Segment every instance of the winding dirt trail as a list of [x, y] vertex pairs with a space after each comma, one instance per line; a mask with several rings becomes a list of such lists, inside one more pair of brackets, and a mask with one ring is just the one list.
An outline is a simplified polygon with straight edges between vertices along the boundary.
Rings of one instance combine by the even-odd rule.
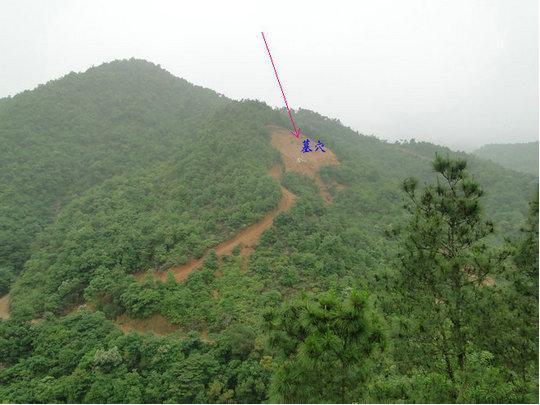
[[[236, 245], [242, 246], [241, 255], [244, 257], [245, 265], [247, 265], [247, 258], [253, 250], [254, 246], [259, 240], [263, 232], [272, 226], [274, 217], [282, 212], [290, 210], [296, 199], [296, 196], [282, 186], [281, 187], [282, 196], [276, 208], [269, 212], [258, 222], [249, 226], [241, 231], [231, 239], [224, 242], [215, 247], [217, 256], [227, 255], [231, 254]], [[192, 260], [188, 263], [171, 268], [166, 272], [155, 273], [156, 278], [164, 282], [167, 278], [167, 273], [171, 272], [177, 282], [183, 281], [196, 269], [202, 266], [204, 261], [206, 254], [201, 258]], [[279, 180], [281, 176], [281, 170], [279, 165], [274, 165], [267, 174]], [[136, 276], [137, 278], [144, 277], [145, 273], [141, 273]]]
[[[328, 203], [332, 202], [332, 197], [328, 192], [324, 183], [318, 175], [318, 170], [323, 166], [340, 164], [336, 156], [328, 149], [324, 152], [302, 153], [302, 148], [305, 137], [298, 139], [292, 136], [288, 130], [276, 127], [271, 127], [272, 136], [271, 140], [272, 146], [281, 153], [285, 171], [291, 171], [301, 173], [313, 178], [318, 186], [322, 198]], [[268, 213], [258, 222], [244, 229], [232, 238], [220, 244], [214, 248], [218, 256], [229, 255], [236, 246], [241, 246], [240, 254], [243, 258], [243, 271], [247, 271], [247, 265], [249, 256], [253, 251], [263, 232], [273, 225], [273, 220], [279, 213], [288, 211], [296, 201], [296, 196], [280, 185], [282, 196], [277, 207]], [[207, 251], [201, 258], [192, 260], [185, 264], [173, 267], [167, 271], [154, 273], [155, 278], [162, 281], [166, 280], [170, 271], [177, 282], [182, 282], [194, 271], [203, 265]], [[268, 175], [280, 181], [283, 168], [279, 165], [275, 165], [268, 171]], [[143, 279], [148, 272], [142, 272], [135, 275], [136, 279]]]
[[[281, 153], [284, 166], [274, 165], [267, 174], [280, 182], [283, 170], [297, 172], [312, 177], [318, 186], [321, 197], [328, 203], [332, 202], [332, 197], [328, 192], [324, 183], [319, 176], [318, 171], [322, 166], [340, 164], [335, 155], [329, 149], [325, 152], [301, 153], [304, 137], [299, 139], [292, 137], [288, 130], [277, 127], [271, 127], [272, 136], [271, 143]], [[288, 211], [294, 204], [296, 200], [296, 196], [280, 185], [282, 196], [277, 207], [268, 213], [258, 222], [241, 231], [231, 239], [220, 244], [215, 249], [218, 256], [231, 254], [235, 246], [241, 246], [240, 254], [243, 258], [242, 270], [247, 271], [248, 260], [263, 232], [272, 226], [274, 218], [280, 213]], [[178, 330], [178, 326], [172, 324], [161, 315], [157, 314], [145, 320], [133, 320], [123, 315], [116, 320], [117, 325], [125, 332], [132, 330], [143, 332], [152, 331], [159, 334], [167, 334]], [[177, 282], [182, 282], [195, 270], [203, 265], [205, 253], [201, 259], [194, 259], [187, 263], [170, 269]], [[9, 307], [9, 294], [0, 298], [0, 319], [8, 319], [10, 314]], [[165, 281], [168, 272], [153, 273], [156, 278]], [[142, 272], [135, 275], [139, 279], [145, 277], [148, 272]]]

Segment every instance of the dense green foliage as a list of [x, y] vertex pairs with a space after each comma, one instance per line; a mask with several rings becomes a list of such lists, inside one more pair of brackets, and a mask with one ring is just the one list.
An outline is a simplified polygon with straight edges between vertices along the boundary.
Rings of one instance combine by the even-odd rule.
[[[418, 142], [412, 141], [395, 145], [396, 146], [425, 160], [424, 166], [429, 169], [429, 162], [438, 154], [466, 160], [472, 176], [482, 187], [484, 191], [484, 203], [486, 214], [494, 223], [497, 237], [501, 238], [510, 235], [516, 236], [523, 221], [523, 216], [527, 208], [526, 204], [531, 198], [534, 193], [535, 186], [538, 182], [538, 178], [529, 174], [517, 174], [511, 170], [502, 170], [498, 164], [478, 158], [472, 155], [461, 152], [453, 152], [448, 148], [425, 142]], [[516, 205], [517, 201], [521, 201], [518, 210]]]
[[26, 91], [0, 104], [0, 134], [3, 146], [0, 150], [0, 248], [0, 293], [6, 292], [11, 278], [20, 272], [30, 253], [30, 244], [41, 230], [56, 217], [63, 207], [77, 194], [114, 176], [154, 166], [156, 162], [173, 159], [180, 151], [187, 152], [199, 133], [195, 132], [204, 118], [218, 107], [227, 103], [226, 99], [211, 91], [194, 86], [144, 61], [116, 61], [90, 70], [82, 74], [71, 73], [60, 80], [52, 81], [32, 91]]
[[49, 318], [35, 325], [10, 321], [0, 323], [1, 348], [2, 362], [5, 368], [1, 371], [0, 397], [7, 402], [66, 402], [70, 403], [135, 402], [155, 403], [166, 402], [261, 402], [265, 397], [265, 387], [269, 378], [269, 372], [260, 366], [261, 351], [254, 348], [253, 338], [245, 330], [231, 329], [212, 344], [205, 343], [195, 334], [189, 334], [183, 338], [174, 335], [164, 338], [131, 334], [125, 336], [100, 314], [83, 311], [63, 318]]
[[272, 313], [266, 314], [266, 320], [270, 333], [269, 342], [277, 351], [275, 371], [270, 389], [272, 401], [280, 403], [346, 403], [355, 401], [364, 396], [365, 384], [373, 370], [373, 358], [383, 350], [384, 344], [383, 330], [379, 322], [375, 319], [368, 306], [367, 295], [352, 291], [347, 299], [342, 302], [333, 294], [325, 294], [289, 304], [277, 314]]
[[[275, 159], [273, 151], [264, 143], [265, 127], [263, 122], [253, 124], [249, 123], [249, 106], [242, 110], [235, 106], [228, 106], [200, 129], [202, 140], [195, 145], [182, 150], [182, 154], [170, 162], [157, 165], [150, 169], [138, 170], [122, 177], [116, 176], [93, 188], [70, 201], [37, 242], [38, 249], [26, 264], [25, 271], [18, 280], [13, 290], [14, 309], [18, 314], [30, 317], [41, 314], [45, 311], [58, 311], [79, 301], [82, 292], [100, 268], [119, 271], [128, 274], [151, 268], [166, 268], [172, 265], [187, 262], [189, 258], [202, 256], [203, 252], [221, 240], [227, 239], [239, 229], [257, 220], [277, 204], [280, 194], [276, 183], [265, 172]], [[249, 131], [257, 132], [246, 145], [238, 135]], [[232, 127], [219, 116], [236, 116], [236, 127]]]
[[539, 144], [537, 140], [536, 142], [509, 144], [493, 144], [485, 145], [473, 152], [475, 155], [484, 159], [488, 159], [504, 167], [524, 173], [529, 173], [538, 176], [539, 154]]
[[[0, 102], [0, 138], [7, 147], [0, 151], [0, 294], [10, 290], [11, 320], [0, 322], [0, 401], [15, 402], [249, 402], [278, 401], [334, 402], [535, 402], [538, 398], [538, 226], [538, 204], [532, 203], [527, 220], [527, 204], [536, 191], [537, 178], [431, 144], [414, 142], [392, 144], [356, 133], [338, 122], [303, 109], [295, 114], [303, 132], [320, 139], [335, 153], [341, 165], [321, 168], [320, 175], [334, 199], [325, 204], [314, 180], [302, 174], [285, 173], [280, 183], [298, 197], [292, 208], [276, 217], [245, 265], [238, 246], [231, 255], [218, 258], [211, 249], [262, 217], [279, 203], [279, 183], [266, 174], [282, 157], [270, 144], [271, 125], [287, 126], [287, 115], [256, 101], [233, 101], [178, 79], [146, 61], [115, 61], [53, 82]], [[120, 332], [113, 321], [120, 313], [139, 320], [159, 313], [179, 329], [167, 337]], [[203, 256], [205, 265], [181, 283], [155, 281], [152, 274]], [[404, 211], [403, 179], [409, 176], [419, 179], [405, 188], [419, 205]], [[434, 162], [441, 181], [434, 182], [432, 161], [438, 151], [443, 154]], [[134, 273], [148, 271], [148, 277], [136, 281]], [[447, 336], [447, 354], [440, 336]], [[454, 252], [450, 257], [444, 249], [448, 244]]]
[[[486, 286], [488, 274], [494, 275], [498, 259], [489, 251], [484, 238], [493, 231], [493, 224], [482, 220], [479, 200], [483, 193], [478, 184], [466, 176], [466, 160], [449, 160], [438, 155], [433, 164], [434, 169], [440, 176], [435, 185], [427, 186], [419, 196], [417, 189], [417, 179], [410, 178], [404, 181], [403, 187], [410, 199], [407, 208], [411, 214], [410, 222], [404, 233], [400, 255], [401, 267], [397, 280], [395, 291], [399, 299], [399, 309], [409, 316], [405, 325], [400, 329], [400, 333], [408, 335], [399, 351], [407, 353], [401, 361], [410, 364], [410, 352], [420, 353], [418, 364], [443, 374], [455, 386], [457, 379], [456, 374], [464, 374], [468, 364], [469, 352], [476, 333], [480, 332], [475, 327], [476, 317], [485, 315], [477, 313], [481, 292]], [[456, 400], [459, 394], [458, 389], [449, 392], [449, 399]], [[431, 363], [423, 362], [430, 357]]]

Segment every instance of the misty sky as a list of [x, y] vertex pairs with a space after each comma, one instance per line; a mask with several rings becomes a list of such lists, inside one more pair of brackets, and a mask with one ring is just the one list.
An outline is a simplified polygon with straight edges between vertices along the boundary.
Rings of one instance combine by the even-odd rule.
[[283, 106], [282, 100], [260, 34], [265, 31], [291, 106], [307, 108], [335, 118], [359, 131], [390, 140], [416, 138], [468, 150], [485, 143], [518, 142], [538, 140], [538, 7], [536, 0], [418, 0], [324, 1], [178, 1], [0, 1], [0, 97], [12, 95], [73, 71], [80, 71], [113, 59], [134, 57], [146, 59], [193, 83], [208, 87], [235, 99], [248, 98], [262, 100], [273, 106]]

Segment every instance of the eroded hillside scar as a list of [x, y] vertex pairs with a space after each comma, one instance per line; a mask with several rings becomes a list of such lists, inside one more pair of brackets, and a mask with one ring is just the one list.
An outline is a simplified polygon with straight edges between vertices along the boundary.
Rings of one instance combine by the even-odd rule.
[[[235, 246], [239, 245], [243, 247], [240, 253], [245, 261], [253, 249], [254, 245], [258, 242], [263, 232], [272, 226], [275, 216], [290, 209], [296, 200], [296, 196], [282, 186], [280, 186], [282, 195], [277, 207], [268, 213], [258, 222], [249, 226], [240, 232], [231, 239], [219, 244], [215, 249], [217, 255], [219, 256], [231, 254]], [[167, 278], [167, 273], [171, 271], [176, 281], [180, 282], [185, 280], [191, 272], [203, 265], [204, 260], [204, 256], [199, 259], [194, 259], [185, 264], [173, 267], [166, 272], [155, 273], [155, 277], [164, 282]], [[281, 170], [279, 165], [275, 165], [267, 172], [270, 176], [279, 180], [281, 176]], [[144, 276], [144, 273], [137, 276], [138, 277]]]
[[[318, 174], [318, 170], [323, 166], [330, 165], [338, 165], [339, 163], [335, 155], [329, 149], [324, 153], [303, 154], [301, 151], [303, 138], [292, 137], [289, 131], [281, 128], [271, 127], [272, 134], [271, 143], [281, 154], [284, 166], [276, 164], [269, 169], [268, 175], [280, 182], [283, 170], [301, 173], [313, 178], [319, 188], [321, 197], [327, 202], [331, 202], [332, 198]], [[295, 202], [296, 196], [284, 187], [280, 186], [282, 196], [276, 208], [266, 214], [260, 221], [245, 228], [232, 238], [220, 244], [214, 248], [217, 256], [230, 255], [236, 246], [242, 246], [240, 254], [243, 258], [242, 270], [246, 271], [249, 256], [253, 251], [263, 232], [271, 227], [274, 219], [279, 213], [289, 211]], [[195, 270], [203, 265], [205, 254], [202, 258], [192, 260], [185, 264], [173, 267], [167, 271], [154, 273], [154, 277], [162, 281], [166, 280], [170, 271], [177, 282], [183, 282]], [[137, 279], [145, 276], [147, 272], [136, 274]]]
[[290, 132], [276, 127], [272, 127], [272, 145], [280, 151], [285, 167], [285, 171], [295, 172], [309, 176], [315, 181], [318, 187], [321, 197], [328, 203], [332, 202], [332, 197], [328, 192], [326, 186], [320, 177], [318, 173], [321, 167], [332, 165], [339, 165], [339, 161], [333, 152], [326, 148], [326, 152], [310, 153], [302, 153], [303, 140], [308, 139], [303, 135], [299, 138], [292, 137]]

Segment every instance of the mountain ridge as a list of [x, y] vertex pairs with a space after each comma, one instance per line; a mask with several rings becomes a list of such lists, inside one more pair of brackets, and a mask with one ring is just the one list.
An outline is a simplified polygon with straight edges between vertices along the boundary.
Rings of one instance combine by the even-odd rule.
[[471, 153], [481, 158], [493, 161], [509, 169], [538, 176], [538, 155], [539, 145], [537, 140], [533, 142], [494, 144], [487, 144]]

